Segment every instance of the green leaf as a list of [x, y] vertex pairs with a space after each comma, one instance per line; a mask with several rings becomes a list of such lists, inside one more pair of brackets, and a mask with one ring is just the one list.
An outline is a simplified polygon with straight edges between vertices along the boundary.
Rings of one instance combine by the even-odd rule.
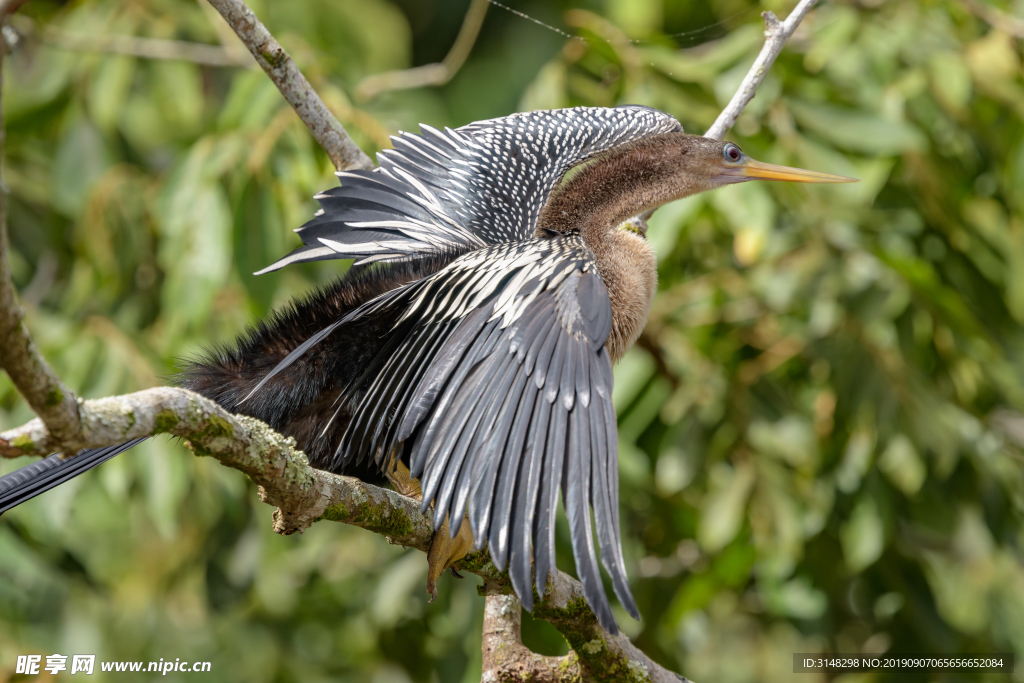
[[952, 51], [944, 51], [933, 54], [929, 62], [931, 85], [941, 103], [954, 113], [961, 113], [969, 102], [972, 92], [972, 87], [970, 71], [962, 54]]
[[681, 82], [698, 83], [710, 86], [716, 75], [756, 49], [763, 41], [763, 29], [755, 24], [748, 24], [730, 32], [721, 39], [698, 51], [669, 50], [660, 46], [653, 46], [642, 51], [644, 60], [670, 78]]
[[702, 548], [709, 553], [713, 553], [725, 547], [738, 533], [743, 521], [746, 504], [755, 480], [755, 469], [748, 463], [737, 465], [735, 469], [723, 463], [719, 463], [712, 472], [712, 489], [702, 507], [696, 537]]
[[85, 116], [78, 112], [73, 112], [61, 138], [54, 160], [52, 174], [53, 203], [56, 208], [69, 216], [73, 216], [83, 209], [89, 193], [96, 182], [111, 164], [109, 153], [98, 130]]
[[105, 59], [90, 83], [88, 95], [89, 110], [95, 123], [105, 132], [109, 134], [116, 128], [124, 111], [136, 69], [136, 59], [124, 56], [110, 56]]
[[829, 605], [828, 597], [822, 590], [815, 588], [808, 578], [800, 577], [775, 588], [764, 591], [766, 604], [772, 612], [803, 620], [812, 620], [817, 619], [824, 615]]
[[885, 545], [884, 523], [880, 515], [875, 502], [870, 496], [863, 496], [858, 502], [847, 522], [840, 528], [840, 537], [844, 560], [848, 569], [854, 573], [859, 573], [877, 561], [881, 555]]
[[924, 151], [927, 146], [927, 138], [913, 125], [905, 121], [891, 120], [863, 111], [844, 109], [831, 105], [809, 103], [790, 99], [786, 104], [800, 125], [814, 132], [826, 140], [847, 150], [875, 155], [893, 155], [911, 151]]
[[921, 488], [927, 474], [925, 464], [918, 455], [914, 445], [908, 437], [902, 434], [896, 434], [890, 441], [878, 460], [878, 467], [886, 475], [888, 479], [908, 496], [913, 495]]
[[795, 467], [813, 465], [817, 459], [817, 440], [812, 423], [803, 418], [795, 415], [789, 415], [775, 422], [758, 419], [752, 422], [747, 435], [752, 445], [764, 454], [781, 460]]
[[211, 176], [234, 158], [222, 145], [216, 145], [212, 139], [199, 146], [176, 172], [174, 180], [167, 186], [161, 199], [162, 219], [160, 226], [161, 238], [158, 260], [166, 275], [161, 294], [170, 330], [180, 332], [184, 326], [199, 324], [209, 315], [213, 299], [231, 272], [232, 219], [228, 200], [222, 186]]

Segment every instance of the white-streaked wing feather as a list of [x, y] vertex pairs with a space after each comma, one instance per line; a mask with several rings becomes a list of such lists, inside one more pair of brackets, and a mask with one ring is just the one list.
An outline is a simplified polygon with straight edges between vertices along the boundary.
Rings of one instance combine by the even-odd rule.
[[[421, 125], [421, 134], [403, 133], [392, 137], [394, 148], [378, 153], [378, 169], [337, 173], [342, 186], [316, 195], [324, 212], [297, 230], [305, 245], [261, 272], [268, 272], [292, 263], [329, 258], [358, 258], [364, 261], [391, 261], [453, 249], [461, 251], [531, 238], [541, 209], [558, 179], [572, 166], [597, 153], [643, 136], [682, 130], [676, 119], [648, 107], [629, 106], [613, 108], [577, 108], [531, 112], [475, 123], [453, 130]], [[333, 253], [321, 251], [328, 239]]]

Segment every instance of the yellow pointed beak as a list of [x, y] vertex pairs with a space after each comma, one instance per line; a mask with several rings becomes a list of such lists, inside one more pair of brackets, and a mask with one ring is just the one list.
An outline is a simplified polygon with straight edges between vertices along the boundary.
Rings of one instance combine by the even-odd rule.
[[858, 179], [825, 173], [765, 163], [748, 158], [736, 167], [737, 174], [746, 178], [768, 180], [775, 180], [808, 183], [846, 183], [859, 182]]

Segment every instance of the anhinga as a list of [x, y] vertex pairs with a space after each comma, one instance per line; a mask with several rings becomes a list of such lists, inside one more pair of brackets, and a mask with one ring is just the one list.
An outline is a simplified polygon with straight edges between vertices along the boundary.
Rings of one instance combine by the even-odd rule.
[[[433, 591], [436, 577], [470, 549], [486, 545], [497, 568], [508, 566], [513, 587], [527, 609], [532, 609], [531, 564], [539, 595], [555, 565], [554, 518], [560, 490], [569, 521], [576, 566], [591, 607], [606, 630], [617, 631], [601, 581], [594, 541], [619, 599], [630, 615], [640, 618], [626, 579], [619, 529], [616, 416], [611, 400], [612, 366], [641, 334], [657, 286], [656, 259], [646, 240], [645, 215], [667, 202], [725, 185], [757, 179], [834, 183], [848, 178], [754, 162], [734, 144], [685, 134], [676, 119], [647, 107], [625, 106], [531, 112], [441, 131], [423, 125], [421, 135], [400, 133], [375, 170], [337, 173], [342, 184], [317, 196], [323, 208], [298, 231], [305, 245], [265, 270], [313, 260], [356, 259], [344, 278], [249, 329], [232, 347], [212, 352], [183, 371], [180, 382], [232, 411], [253, 416], [296, 439], [314, 467], [375, 481], [386, 475], [401, 491], [422, 496], [423, 509], [452, 527], [439, 529], [429, 558], [428, 589]], [[1, 512], [134, 445], [87, 451], [65, 461], [53, 456], [0, 479]]]

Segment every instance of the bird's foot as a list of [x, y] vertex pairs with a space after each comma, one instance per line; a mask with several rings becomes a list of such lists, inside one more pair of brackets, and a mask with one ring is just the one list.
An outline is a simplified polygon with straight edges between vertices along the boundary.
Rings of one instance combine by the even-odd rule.
[[409, 469], [404, 463], [400, 461], [389, 465], [385, 470], [385, 475], [396, 491], [402, 495], [413, 498], [417, 500], [422, 500], [422, 493], [419, 480], [412, 478]]
[[[431, 594], [430, 603], [437, 597], [436, 580], [446, 570], [450, 570], [455, 577], [462, 578], [454, 569], [452, 565], [467, 554], [473, 546], [474, 541], [468, 516], [463, 521], [455, 538], [450, 537], [447, 517], [439, 529], [436, 529], [428, 552], [428, 568], [427, 591]], [[386, 468], [386, 476], [396, 491], [403, 495], [422, 501], [420, 481], [411, 477], [409, 470], [403, 462], [399, 461]]]
[[449, 533], [449, 526], [447, 517], [439, 529], [436, 529], [428, 552], [428, 567], [427, 590], [431, 596], [429, 602], [433, 602], [437, 595], [436, 582], [438, 577], [446, 570], [450, 570], [455, 577], [462, 578], [454, 569], [452, 565], [466, 555], [472, 549], [474, 541], [470, 523], [468, 517], [463, 519], [458, 533], [453, 539]]

